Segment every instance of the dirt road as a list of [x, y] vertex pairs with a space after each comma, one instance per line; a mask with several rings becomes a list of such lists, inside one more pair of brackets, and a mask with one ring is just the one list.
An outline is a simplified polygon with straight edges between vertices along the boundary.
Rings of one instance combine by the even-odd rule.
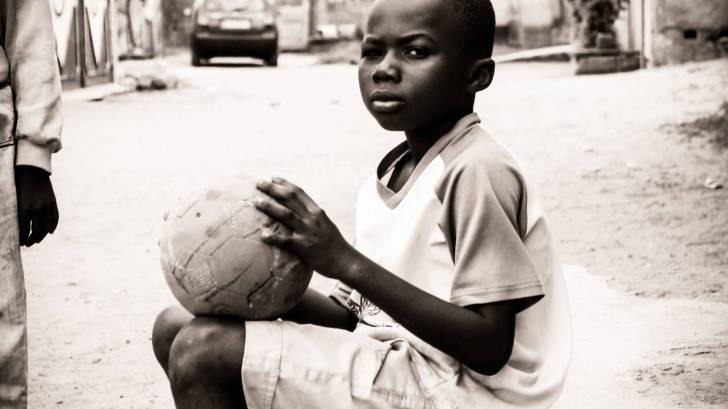
[[[317, 65], [306, 55], [283, 55], [276, 69], [243, 64], [192, 69], [183, 55], [165, 61], [165, 69], [178, 75], [184, 85], [177, 90], [124, 95], [97, 102], [66, 103], [65, 149], [55, 159], [54, 181], [61, 210], [61, 227], [45, 243], [24, 252], [29, 295], [31, 408], [171, 408], [171, 399], [162, 372], [157, 368], [151, 351], [150, 330], [156, 312], [173, 301], [158, 267], [157, 240], [162, 214], [178, 194], [215, 175], [233, 173], [286, 176], [302, 185], [351, 238], [355, 192], [381, 155], [401, 140], [399, 135], [382, 132], [365, 111], [359, 99], [355, 66]], [[707, 176], [728, 183], [728, 153], [715, 151], [702, 140], [686, 140], [668, 126], [714, 112], [728, 95], [728, 63], [721, 61], [611, 76], [573, 77], [567, 64], [528, 64], [499, 66], [495, 85], [478, 99], [477, 110], [487, 125], [513, 149], [540, 190], [567, 274], [575, 322], [573, 366], [559, 408], [661, 408], [675, 406], [706, 408], [727, 406], [728, 316], [728, 210], [728, 189], [712, 190], [702, 187]]]

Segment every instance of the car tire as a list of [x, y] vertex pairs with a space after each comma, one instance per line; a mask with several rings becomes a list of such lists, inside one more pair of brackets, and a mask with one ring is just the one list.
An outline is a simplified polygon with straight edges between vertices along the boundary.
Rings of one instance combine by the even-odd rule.
[[278, 65], [278, 54], [279, 53], [275, 52], [266, 58], [265, 59], [265, 65], [272, 67], [277, 67]]
[[200, 57], [199, 53], [195, 48], [191, 48], [191, 64], [194, 68], [195, 67], [201, 66], [202, 60]]

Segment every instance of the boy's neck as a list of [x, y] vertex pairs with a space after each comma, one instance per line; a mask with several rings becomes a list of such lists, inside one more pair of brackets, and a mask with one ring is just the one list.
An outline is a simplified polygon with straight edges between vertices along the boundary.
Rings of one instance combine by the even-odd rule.
[[417, 129], [405, 131], [406, 138], [414, 163], [418, 163], [430, 148], [444, 135], [453, 128], [458, 121], [467, 115], [473, 112], [472, 106], [458, 112], [437, 123], [427, 125]]

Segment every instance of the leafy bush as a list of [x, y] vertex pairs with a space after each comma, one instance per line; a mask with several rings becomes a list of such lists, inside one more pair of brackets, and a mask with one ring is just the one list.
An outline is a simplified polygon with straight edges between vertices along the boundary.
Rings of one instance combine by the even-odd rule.
[[585, 48], [591, 48], [596, 47], [600, 37], [612, 39], [611, 43], [616, 47], [616, 42], [613, 41], [616, 37], [614, 25], [621, 11], [625, 9], [630, 0], [568, 0], [572, 7], [573, 16], [578, 27], [577, 36], [576, 40]]

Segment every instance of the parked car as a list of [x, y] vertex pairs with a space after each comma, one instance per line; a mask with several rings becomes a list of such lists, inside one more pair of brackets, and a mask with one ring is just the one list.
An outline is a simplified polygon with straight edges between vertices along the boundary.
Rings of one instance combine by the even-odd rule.
[[252, 57], [262, 59], [267, 66], [277, 66], [278, 54], [278, 32], [276, 24], [276, 12], [266, 0], [196, 0], [191, 11], [192, 25], [190, 42], [191, 62], [192, 66], [199, 66], [204, 61], [214, 57]]

